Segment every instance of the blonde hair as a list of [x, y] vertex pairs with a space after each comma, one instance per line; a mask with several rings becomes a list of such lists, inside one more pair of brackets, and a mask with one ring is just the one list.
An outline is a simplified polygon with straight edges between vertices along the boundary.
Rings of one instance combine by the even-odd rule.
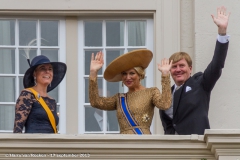
[[189, 67], [190, 66], [191, 68], [192, 64], [192, 61], [190, 56], [185, 52], [177, 52], [173, 54], [169, 59], [170, 61], [173, 60], [172, 64], [173, 62], [173, 64], [183, 59], [185, 59]]
[[140, 77], [140, 79], [144, 79], [145, 77], [145, 70], [141, 67], [134, 67], [135, 71], [137, 72]]

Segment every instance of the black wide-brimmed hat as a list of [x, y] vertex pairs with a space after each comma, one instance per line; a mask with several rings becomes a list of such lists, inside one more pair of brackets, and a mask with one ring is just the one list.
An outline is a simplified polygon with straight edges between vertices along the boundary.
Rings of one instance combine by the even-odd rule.
[[26, 71], [24, 76], [23, 81], [24, 88], [29, 88], [34, 86], [35, 85], [34, 81], [34, 77], [33, 74], [36, 67], [42, 64], [51, 64], [53, 69], [53, 78], [51, 83], [52, 84], [48, 86], [47, 91], [48, 92], [52, 90], [56, 87], [57, 87], [60, 82], [61, 82], [65, 75], [67, 68], [66, 64], [61, 62], [50, 62], [50, 61], [47, 57], [43, 55], [39, 55], [39, 56], [34, 57], [32, 61], [31, 60], [30, 68]]
[[104, 75], [104, 79], [110, 82], [117, 82], [122, 80], [122, 78], [121, 73], [135, 67], [141, 67], [144, 69], [146, 69], [151, 61], [153, 56], [152, 52], [150, 50], [146, 49], [140, 49], [138, 50], [134, 50], [125, 54], [122, 55], [113, 60], [107, 67], [105, 70]]

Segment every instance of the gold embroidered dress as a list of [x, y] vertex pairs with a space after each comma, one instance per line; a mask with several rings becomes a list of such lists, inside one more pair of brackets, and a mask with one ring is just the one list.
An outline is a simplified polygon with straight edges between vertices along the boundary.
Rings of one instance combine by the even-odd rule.
[[[120, 134], [136, 134], [134, 128], [139, 128], [143, 134], [151, 134], [150, 127], [154, 113], [154, 105], [160, 109], [165, 110], [169, 108], [171, 104], [171, 97], [170, 76], [165, 76], [167, 77], [162, 76], [162, 95], [157, 87], [148, 88], [130, 93], [122, 94], [118, 93], [111, 97], [99, 97], [98, 92], [97, 78], [89, 78], [89, 97], [91, 106], [103, 110], [117, 110], [117, 116], [120, 128]], [[126, 97], [126, 105], [130, 114], [133, 118], [137, 125], [136, 127], [132, 127], [129, 123], [124, 114], [123, 110], [121, 106], [121, 97]]]

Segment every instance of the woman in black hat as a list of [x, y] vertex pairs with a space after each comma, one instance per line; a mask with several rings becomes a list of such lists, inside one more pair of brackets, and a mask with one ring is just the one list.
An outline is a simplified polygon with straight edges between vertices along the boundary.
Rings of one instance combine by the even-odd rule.
[[34, 58], [30, 64], [30, 68], [26, 71], [24, 76], [23, 83], [25, 89], [21, 92], [18, 98], [16, 103], [15, 114], [15, 119], [13, 133], [22, 133], [23, 127], [25, 127], [25, 133], [57, 133], [56, 127], [58, 124], [59, 119], [57, 115], [56, 109], [57, 105], [55, 100], [48, 96], [48, 92], [54, 89], [61, 82], [65, 75], [67, 67], [65, 63], [59, 62], [51, 62], [46, 56], [40, 55]]

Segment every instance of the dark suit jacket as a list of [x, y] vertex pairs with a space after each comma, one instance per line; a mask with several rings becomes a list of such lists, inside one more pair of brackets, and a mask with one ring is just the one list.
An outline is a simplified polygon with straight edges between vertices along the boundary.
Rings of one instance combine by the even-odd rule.
[[[210, 97], [211, 92], [215, 84], [221, 75], [222, 69], [224, 67], [224, 63], [226, 58], [228, 47], [228, 43], [221, 43], [217, 41], [214, 54], [212, 60], [205, 70], [204, 73], [200, 72], [196, 73], [185, 82], [182, 87], [177, 90], [174, 94], [173, 115], [173, 120], [162, 110], [159, 111], [162, 124], [164, 128], [165, 134], [175, 134], [175, 131], [180, 135], [198, 134], [203, 135], [205, 130], [210, 128], [208, 116]], [[192, 89], [186, 92], [186, 88], [190, 88]]]

